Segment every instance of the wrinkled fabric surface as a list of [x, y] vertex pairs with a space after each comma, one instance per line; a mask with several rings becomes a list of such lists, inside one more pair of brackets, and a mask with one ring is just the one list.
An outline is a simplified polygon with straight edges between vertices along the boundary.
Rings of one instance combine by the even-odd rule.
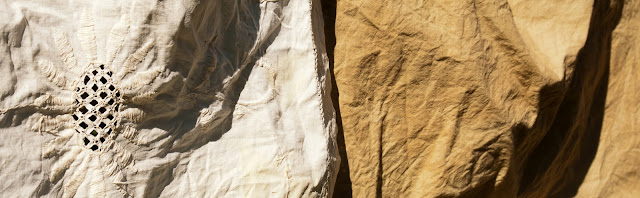
[[360, 197], [638, 197], [639, 176], [638, 129], [638, 46], [638, 1], [596, 0], [527, 1], [515, 0], [484, 1], [480, 0], [454, 1], [352, 1], [338, 0], [335, 9], [335, 70], [346, 152], [340, 153], [348, 159], [348, 167], [340, 169], [348, 176], [339, 175], [335, 191]]
[[[0, 194], [21, 197], [37, 196], [116, 197], [128, 196], [141, 197], [251, 197], [267, 195], [273, 197], [327, 196], [331, 194], [339, 162], [335, 140], [335, 115], [330, 96], [331, 83], [324, 43], [322, 14], [317, 1], [132, 1], [77, 2], [73, 1], [7, 1], [1, 1], [0, 74], [0, 164]], [[132, 111], [123, 110], [115, 116], [127, 130], [122, 129], [109, 152], [100, 153], [82, 147], [79, 132], [73, 130], [79, 126], [69, 121], [71, 112], [80, 110], [76, 105], [60, 105], [78, 98], [70, 89], [83, 82], [80, 73], [90, 66], [104, 64], [116, 73], [131, 63], [135, 63], [121, 81], [113, 80], [117, 88], [123, 92], [122, 107]], [[60, 43], [66, 37], [78, 66], [67, 68], [71, 60]], [[39, 66], [38, 62], [51, 62], [52, 67]], [[130, 163], [117, 163], [128, 157]]]

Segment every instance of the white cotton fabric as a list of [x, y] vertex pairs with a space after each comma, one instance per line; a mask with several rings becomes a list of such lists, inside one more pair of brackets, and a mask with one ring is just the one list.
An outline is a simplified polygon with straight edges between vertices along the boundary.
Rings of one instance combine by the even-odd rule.
[[[93, 197], [330, 197], [340, 161], [335, 141], [336, 123], [330, 96], [330, 77], [324, 42], [322, 14], [319, 1], [307, 0], [260, 1], [256, 0], [182, 1], [177, 0], [107, 1], [25, 1], [5, 0], [0, 2], [0, 110], [0, 192], [3, 197], [53, 196]], [[101, 153], [92, 152], [79, 144], [77, 134], [72, 135], [75, 124], [66, 120], [78, 109], [70, 103], [76, 96], [54, 81], [64, 78], [71, 84], [81, 78], [84, 67], [105, 63], [121, 81], [110, 81], [123, 92], [123, 108], [134, 109], [118, 116], [123, 120], [113, 148]], [[37, 65], [40, 60], [50, 61], [60, 75], [53, 79]], [[82, 28], [84, 11], [92, 15], [95, 39], [87, 27]], [[68, 48], [55, 43], [66, 38], [75, 56], [70, 57]], [[67, 38], [55, 36], [58, 31]], [[46, 102], [37, 102], [46, 95]], [[128, 163], [116, 163], [126, 158]]]

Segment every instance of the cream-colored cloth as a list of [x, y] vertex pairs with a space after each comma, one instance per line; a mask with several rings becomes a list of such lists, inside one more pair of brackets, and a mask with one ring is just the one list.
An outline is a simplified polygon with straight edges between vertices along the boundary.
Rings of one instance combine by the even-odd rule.
[[90, 197], [266, 197], [330, 196], [339, 161], [335, 140], [335, 114], [331, 104], [327, 57], [325, 53], [322, 16], [318, 1], [255, 1], [251, 0], [194, 2], [173, 0], [84, 2], [56, 1], [8, 1], [0, 2], [2, 9], [0, 24], [3, 34], [0, 40], [0, 176], [0, 194], [20, 197], [39, 196]]

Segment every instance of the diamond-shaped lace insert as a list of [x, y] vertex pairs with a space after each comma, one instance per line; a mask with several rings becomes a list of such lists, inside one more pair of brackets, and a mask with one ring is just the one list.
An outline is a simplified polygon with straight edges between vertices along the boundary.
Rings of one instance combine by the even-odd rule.
[[106, 70], [104, 65], [94, 66], [82, 75], [80, 80], [76, 82], [75, 97], [76, 108], [72, 116], [75, 121], [75, 129], [79, 136], [79, 144], [94, 151], [106, 151], [112, 143], [115, 136], [115, 131], [119, 124], [118, 114], [120, 111], [121, 97], [120, 92], [113, 83], [112, 77], [113, 73], [107, 69]]

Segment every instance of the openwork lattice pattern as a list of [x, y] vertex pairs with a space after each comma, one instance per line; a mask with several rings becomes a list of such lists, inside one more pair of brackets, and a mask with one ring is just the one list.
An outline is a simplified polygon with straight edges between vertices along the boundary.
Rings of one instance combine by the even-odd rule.
[[[34, 131], [52, 134], [54, 139], [42, 146], [42, 158], [54, 160], [49, 173], [49, 183], [62, 186], [63, 197], [73, 197], [81, 186], [88, 186], [91, 197], [105, 197], [112, 184], [123, 193], [127, 194], [127, 180], [124, 173], [135, 163], [131, 153], [115, 141], [120, 136], [139, 146], [148, 141], [138, 135], [137, 124], [147, 118], [143, 110], [131, 107], [141, 103], [153, 101], [157, 94], [153, 91], [138, 93], [141, 89], [149, 84], [162, 73], [162, 69], [150, 68], [143, 72], [135, 72], [137, 65], [147, 58], [154, 46], [153, 40], [149, 39], [132, 53], [122, 50], [129, 33], [129, 17], [125, 14], [110, 32], [105, 48], [106, 54], [98, 57], [96, 37], [94, 30], [95, 23], [91, 14], [85, 10], [82, 14], [77, 34], [77, 40], [80, 45], [80, 51], [85, 59], [81, 65], [76, 59], [76, 52], [63, 32], [54, 30], [53, 34], [55, 45], [64, 68], [45, 59], [38, 60], [39, 71], [59, 90], [70, 94], [58, 94], [46, 93], [39, 97], [31, 104], [0, 110], [3, 113], [27, 107], [44, 110], [33, 115], [38, 119], [31, 125]], [[122, 54], [127, 59], [115, 61], [118, 54]], [[74, 77], [70, 81], [67, 77]], [[69, 97], [64, 95], [74, 95]]]
[[77, 82], [75, 93], [75, 101], [77, 108], [72, 116], [75, 121], [75, 130], [79, 135], [80, 144], [94, 151], [104, 151], [112, 144], [116, 133], [114, 132], [119, 126], [119, 120], [117, 120], [121, 101], [121, 93], [117, 89], [113, 83], [112, 77], [113, 73], [105, 68], [103, 64], [84, 73], [82, 80]]

